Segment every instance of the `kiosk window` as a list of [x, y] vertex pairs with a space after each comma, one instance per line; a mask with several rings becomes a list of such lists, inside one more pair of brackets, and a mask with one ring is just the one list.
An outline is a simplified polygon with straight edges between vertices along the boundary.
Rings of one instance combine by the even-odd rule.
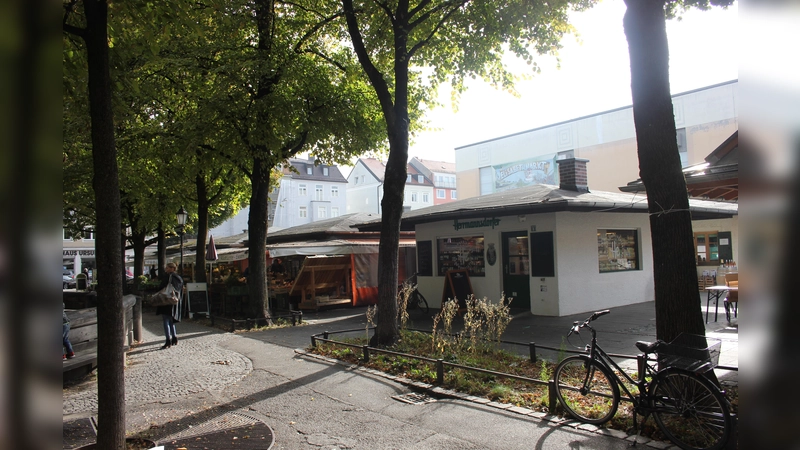
[[638, 246], [638, 234], [636, 230], [613, 229], [597, 229], [597, 236], [599, 269], [600, 273], [634, 270], [640, 270]]
[[485, 276], [484, 238], [481, 234], [480, 236], [469, 236], [442, 238], [437, 239], [437, 248], [438, 276], [444, 276], [450, 270], [466, 269], [471, 277], [479, 276], [481, 277]]

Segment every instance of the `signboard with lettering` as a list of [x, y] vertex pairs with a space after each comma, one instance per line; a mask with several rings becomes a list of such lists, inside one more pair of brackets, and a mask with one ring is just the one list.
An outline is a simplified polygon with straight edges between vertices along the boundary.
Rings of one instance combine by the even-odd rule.
[[74, 256], [78, 255], [83, 256], [95, 256], [95, 250], [91, 249], [93, 250], [63, 250], [63, 256]]
[[555, 155], [549, 155], [544, 157], [536, 158], [500, 165], [493, 166], [495, 173], [495, 187], [494, 192], [498, 192], [538, 184], [558, 185]]

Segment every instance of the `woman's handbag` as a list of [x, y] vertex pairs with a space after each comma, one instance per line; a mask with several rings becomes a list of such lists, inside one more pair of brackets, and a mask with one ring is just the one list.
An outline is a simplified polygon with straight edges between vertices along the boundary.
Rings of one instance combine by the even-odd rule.
[[150, 298], [150, 303], [154, 306], [173, 306], [179, 304], [179, 298], [175, 287], [171, 284], [172, 276], [171, 274], [167, 285], [161, 290], [155, 294]]

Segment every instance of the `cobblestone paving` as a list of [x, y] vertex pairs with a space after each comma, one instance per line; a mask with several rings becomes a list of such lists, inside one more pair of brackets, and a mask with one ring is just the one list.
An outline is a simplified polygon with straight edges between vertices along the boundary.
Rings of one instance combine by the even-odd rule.
[[[150, 313], [143, 316], [143, 333], [144, 343], [133, 348], [128, 354], [125, 372], [125, 395], [127, 404], [131, 405], [156, 401], [164, 402], [206, 391], [218, 391], [240, 380], [252, 371], [252, 361], [238, 353], [221, 348], [217, 345], [222, 341], [241, 338], [232, 334], [185, 322], [177, 324], [179, 344], [168, 349], [161, 350], [164, 340], [161, 330], [161, 318]], [[91, 381], [63, 390], [63, 415], [97, 411], [97, 381]]]

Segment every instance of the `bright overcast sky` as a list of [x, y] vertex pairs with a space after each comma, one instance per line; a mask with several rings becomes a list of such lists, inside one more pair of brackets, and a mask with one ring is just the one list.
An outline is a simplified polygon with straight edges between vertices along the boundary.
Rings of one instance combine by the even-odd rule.
[[[429, 159], [455, 162], [455, 147], [474, 143], [624, 106], [631, 105], [629, 54], [622, 24], [625, 7], [623, 0], [602, 0], [597, 6], [585, 12], [572, 14], [572, 22], [580, 37], [566, 36], [560, 53], [561, 69], [557, 69], [554, 58], [540, 58], [541, 74], [517, 84], [520, 99], [496, 90], [481, 81], [474, 82], [460, 100], [457, 114], [450, 107], [450, 92], [448, 87], [441, 87], [440, 101], [445, 105], [428, 113], [429, 127], [440, 129], [420, 133], [410, 146], [409, 157], [417, 156]], [[726, 10], [715, 8], [709, 11], [688, 11], [681, 20], [670, 20], [667, 25], [670, 51], [670, 85], [674, 94], [738, 78], [738, 7], [734, 5]]]

